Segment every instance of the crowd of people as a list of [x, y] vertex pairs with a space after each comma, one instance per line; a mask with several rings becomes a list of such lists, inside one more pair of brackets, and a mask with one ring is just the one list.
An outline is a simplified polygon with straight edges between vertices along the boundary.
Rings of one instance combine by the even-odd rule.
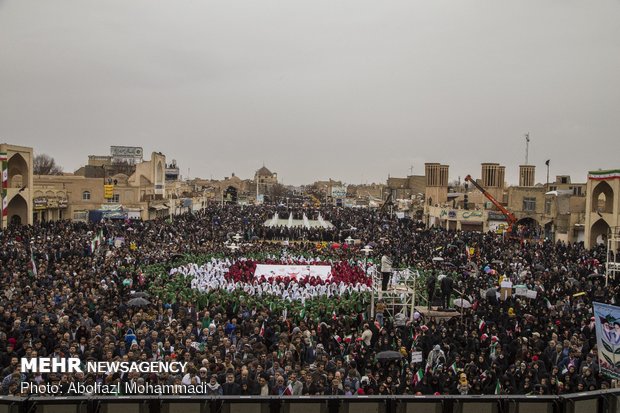
[[[603, 245], [587, 251], [582, 244], [554, 243], [548, 240], [514, 239], [491, 233], [457, 232], [425, 227], [413, 219], [399, 219], [377, 210], [322, 207], [307, 210], [307, 217], [321, 216], [334, 225], [325, 238], [342, 246], [346, 239], [357, 239], [355, 247], [318, 249], [314, 241], [290, 238], [285, 244], [271, 240], [263, 225], [278, 209], [272, 206], [210, 206], [199, 213], [181, 215], [173, 221], [107, 221], [96, 223], [61, 221], [10, 227], [0, 233], [0, 282], [4, 296], [0, 302], [0, 392], [5, 395], [21, 395], [23, 382], [57, 384], [65, 390], [71, 382], [114, 384], [132, 382], [191, 386], [208, 381], [209, 394], [240, 395], [561, 394], [614, 387], [618, 384], [599, 370], [592, 302], [620, 304], [620, 281], [600, 277], [606, 256]], [[316, 256], [322, 262], [363, 264], [365, 244], [374, 246], [370, 259], [379, 265], [382, 256], [390, 256], [390, 268], [414, 267], [431, 280], [443, 274], [453, 280], [453, 289], [473, 305], [452, 318], [433, 318], [416, 311], [412, 321], [402, 321], [381, 304], [373, 320], [368, 306], [312, 318], [272, 311], [268, 306], [237, 307], [229, 302], [212, 302], [203, 309], [190, 299], [151, 296], [149, 306], [135, 307], [126, 304], [133, 291], [150, 291], [152, 280], [144, 273], [151, 265], [164, 264], [166, 271], [191, 273], [188, 289], [235, 289], [237, 284], [226, 276], [232, 265], [258, 252], [275, 258]], [[32, 374], [20, 370], [20, 359], [37, 357], [78, 357], [83, 361], [185, 360], [188, 364], [183, 374]], [[479, 292], [498, 287], [500, 277], [537, 292], [535, 299], [511, 294], [500, 298]], [[209, 263], [176, 265], [178, 258], [189, 254], [219, 257]], [[235, 233], [243, 235], [242, 250], [233, 254], [227, 244]], [[380, 361], [375, 356], [386, 349], [399, 352], [403, 358]], [[286, 293], [303, 295], [298, 284]], [[338, 300], [342, 292], [339, 285], [330, 299]], [[322, 293], [320, 285], [309, 293], [308, 298]], [[366, 284], [358, 283], [358, 291], [365, 291]], [[278, 284], [277, 295], [286, 292]]]

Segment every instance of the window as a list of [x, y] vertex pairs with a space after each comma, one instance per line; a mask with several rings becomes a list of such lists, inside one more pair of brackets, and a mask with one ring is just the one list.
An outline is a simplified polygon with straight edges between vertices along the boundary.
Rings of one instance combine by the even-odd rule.
[[532, 212], [536, 211], [536, 198], [529, 197], [525, 197], [524, 199], [523, 197], [523, 211]]
[[115, 193], [112, 198], [110, 198], [106, 201], [109, 203], [119, 203], [120, 201], [120, 195], [119, 193]]
[[550, 215], [551, 213], [552, 200], [550, 199], [545, 199], [545, 213], [546, 215]]
[[89, 191], [83, 191], [82, 198], [84, 200], [89, 200], [91, 199], [91, 195]]
[[564, 184], [568, 183], [568, 178], [566, 177], [561, 177], [561, 183]]
[[573, 188], [573, 195], [580, 196], [582, 195], [582, 187], [580, 186], [576, 186], [574, 187]]

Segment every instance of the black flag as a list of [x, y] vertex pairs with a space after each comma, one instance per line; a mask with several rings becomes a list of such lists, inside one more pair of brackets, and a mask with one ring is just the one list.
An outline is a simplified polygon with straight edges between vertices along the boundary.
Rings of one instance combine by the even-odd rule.
[[545, 162], [546, 166], [549, 166], [550, 164], [550, 160], [548, 160]]

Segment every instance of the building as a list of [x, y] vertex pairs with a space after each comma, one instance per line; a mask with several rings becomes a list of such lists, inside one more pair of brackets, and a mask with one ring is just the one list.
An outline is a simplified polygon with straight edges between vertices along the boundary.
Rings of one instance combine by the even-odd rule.
[[273, 173], [267, 168], [263, 165], [260, 169], [256, 171], [254, 181], [256, 188], [256, 200], [260, 202], [264, 202], [264, 196], [269, 194], [271, 189], [274, 185], [278, 183], [277, 173]]
[[32, 215], [33, 221], [45, 221], [63, 219], [86, 221], [90, 211], [111, 211], [129, 218], [139, 218], [145, 220], [164, 217], [170, 214], [170, 206], [175, 202], [167, 198], [165, 179], [165, 170], [166, 160], [164, 155], [153, 151], [149, 160], [143, 161], [140, 147], [140, 160], [121, 162], [113, 156], [89, 156], [88, 164], [78, 169], [74, 174], [52, 175], [37, 175], [34, 179], [33, 191], [35, 208]]
[[438, 206], [444, 204], [448, 201], [448, 183], [449, 165], [442, 165], [438, 163], [425, 163], [425, 205], [430, 206]]
[[[493, 198], [514, 215], [517, 220], [516, 229], [525, 237], [546, 237], [555, 241], [574, 242], [584, 240], [585, 203], [585, 184], [571, 183], [570, 176], [562, 175], [556, 177], [556, 181], [548, 186], [543, 184], [535, 184], [535, 165], [519, 165], [519, 185], [506, 187], [504, 180], [505, 167], [495, 163], [482, 163], [481, 168], [481, 178], [476, 180]], [[473, 186], [465, 184], [459, 189], [464, 192], [449, 192], [447, 177], [442, 176], [442, 164], [427, 164], [427, 201], [425, 212], [428, 226], [438, 226], [452, 230], [501, 231], [507, 227], [507, 217], [494, 206], [492, 202]], [[444, 202], [430, 202], [434, 198]], [[448, 166], [443, 166], [446, 172]]]
[[412, 199], [416, 197], [423, 198], [426, 190], [426, 176], [420, 175], [410, 175], [404, 178], [388, 177], [387, 184], [387, 192], [392, 194], [392, 198], [396, 200], [403, 199]]
[[172, 159], [172, 163], [166, 165], [165, 170], [165, 181], [167, 182], [171, 182], [178, 181], [180, 176], [180, 170], [177, 164], [176, 160]]
[[0, 158], [2, 166], [2, 204], [1, 223], [0, 228], [5, 228], [10, 224], [21, 224], [25, 225], [33, 223], [33, 195], [33, 171], [34, 157], [32, 148], [4, 143], [0, 145]]
[[620, 169], [613, 170], [601, 170], [589, 172], [586, 186], [585, 219], [585, 246], [590, 249], [598, 244], [606, 243], [611, 230], [617, 231], [620, 226]]

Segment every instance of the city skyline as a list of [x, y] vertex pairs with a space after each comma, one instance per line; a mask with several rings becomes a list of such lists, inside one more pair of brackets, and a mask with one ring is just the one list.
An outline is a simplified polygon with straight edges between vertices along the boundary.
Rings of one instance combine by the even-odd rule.
[[481, 161], [505, 164], [507, 182], [518, 183], [518, 165], [525, 162], [525, 133], [530, 133], [529, 163], [537, 166], [537, 182], [546, 182], [545, 160], [551, 159], [550, 177], [570, 174], [574, 182], [585, 182], [587, 170], [617, 168], [620, 92], [616, 71], [620, 65], [620, 29], [615, 18], [620, 10], [620, 2], [610, 0], [592, 4], [529, 1], [503, 5], [481, 0], [462, 4], [450, 1], [377, 3], [369, 1], [284, 4], [274, 1], [243, 3], [243, 7], [222, 2], [122, 1], [95, 2], [0, 0], [0, 48], [4, 58], [0, 70], [0, 141], [34, 147], [36, 152], [51, 155], [69, 172], [86, 163], [88, 154], [107, 154], [111, 145], [134, 145], [158, 151], [179, 162], [183, 175], [222, 178], [231, 174], [250, 178], [263, 163], [287, 183], [297, 185], [331, 177], [349, 183], [384, 182], [388, 175], [397, 176], [422, 175], [424, 161], [450, 164], [450, 180], [479, 174]]

